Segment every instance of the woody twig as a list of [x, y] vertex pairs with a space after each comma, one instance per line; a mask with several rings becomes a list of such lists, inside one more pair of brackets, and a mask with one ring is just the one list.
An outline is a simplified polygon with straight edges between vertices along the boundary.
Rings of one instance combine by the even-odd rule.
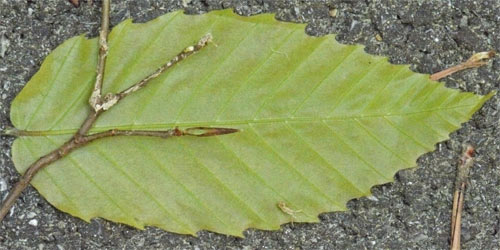
[[101, 101], [99, 108], [103, 110], [107, 110], [116, 104], [121, 100], [127, 96], [143, 88], [153, 79], [157, 77], [170, 68], [179, 62], [183, 60], [189, 56], [199, 51], [205, 47], [212, 39], [211, 34], [207, 34], [201, 38], [196, 45], [190, 46], [186, 48], [176, 56], [168, 62], [160, 67], [153, 73], [140, 81], [117, 94], [107, 93]]
[[484, 65], [487, 64], [488, 60], [494, 57], [496, 53], [494, 52], [496, 51], [490, 51], [486, 52], [480, 52], [473, 55], [465, 62], [455, 66], [449, 68], [439, 72], [435, 73], [430, 76], [430, 79], [436, 81], [448, 76], [456, 72], [471, 68], [476, 68]]
[[455, 183], [455, 187], [452, 212], [451, 229], [451, 250], [460, 250], [460, 246], [461, 222], [461, 218], [464, 200], [464, 194], [466, 186], [467, 180], [471, 166], [473, 165], [474, 149], [472, 146], [467, 146], [467, 147], [460, 160], [457, 170], [457, 174]]
[[[41, 157], [30, 166], [13, 188], [3, 203], [0, 209], [0, 222], [5, 217], [17, 199], [30, 183], [32, 179], [41, 169], [62, 158], [76, 149], [80, 148], [100, 139], [117, 136], [141, 136], [156, 137], [165, 139], [173, 137], [186, 136], [191, 136], [202, 137], [223, 135], [238, 132], [238, 129], [228, 128], [194, 127], [183, 129], [175, 128], [161, 131], [147, 130], [126, 130], [112, 129], [107, 131], [88, 134], [91, 129], [100, 115], [114, 106], [121, 100], [133, 93], [145, 87], [152, 80], [179, 62], [201, 50], [211, 42], [212, 36], [208, 34], [201, 38], [199, 42], [182, 50], [179, 54], [144, 79], [124, 90], [118, 93], [108, 93], [102, 96], [102, 87], [104, 76], [107, 53], [108, 53], [107, 39], [109, 31], [109, 20], [110, 0], [103, 0], [102, 7], [102, 14], [101, 27], [99, 39], [99, 49], [96, 80], [91, 94], [89, 100], [90, 113], [73, 137], [61, 146], [48, 154]], [[21, 136], [30, 135], [30, 131], [21, 131], [14, 129], [2, 131], [2, 135]]]
[[89, 99], [89, 103], [96, 113], [103, 108], [102, 105], [103, 100], [102, 95], [102, 85], [104, 77], [105, 65], [109, 47], [108, 49], [107, 39], [109, 31], [109, 20], [110, 4], [110, 0], [104, 0], [102, 6], [102, 10], [101, 27], [99, 35], [99, 50], [97, 66], [97, 73], [94, 88]]

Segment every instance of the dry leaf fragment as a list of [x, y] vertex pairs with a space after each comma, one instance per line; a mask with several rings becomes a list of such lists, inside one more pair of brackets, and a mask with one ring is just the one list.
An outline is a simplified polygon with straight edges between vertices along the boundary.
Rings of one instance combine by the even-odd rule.
[[276, 205], [281, 209], [281, 211], [291, 216], [292, 218], [291, 222], [293, 226], [294, 219], [298, 219], [296, 218], [296, 214], [302, 212], [302, 210], [294, 210], [288, 207], [285, 202], [281, 201]]
[[329, 10], [329, 15], [332, 17], [336, 17], [337, 16], [338, 10], [335, 8], [333, 8]]

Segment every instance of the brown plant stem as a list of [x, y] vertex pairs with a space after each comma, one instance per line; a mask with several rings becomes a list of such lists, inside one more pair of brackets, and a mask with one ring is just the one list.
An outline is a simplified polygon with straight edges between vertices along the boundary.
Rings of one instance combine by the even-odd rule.
[[187, 47], [181, 52], [167, 63], [163, 65], [159, 68], [153, 73], [137, 83], [121, 92], [117, 95], [119, 99], [121, 99], [134, 92], [142, 88], [152, 79], [157, 77], [168, 69], [189, 56], [199, 51], [205, 47], [208, 43], [212, 41], [212, 35], [209, 33], [204, 36], [200, 39], [196, 45]]
[[37, 174], [39, 170], [53, 162], [61, 158], [73, 150], [84, 144], [77, 144], [73, 138], [67, 142], [57, 149], [46, 155], [40, 158], [30, 166], [13, 188], [3, 203], [0, 209], [0, 222], [5, 217], [17, 199], [30, 183], [33, 177]]
[[90, 113], [82, 124], [78, 131], [76, 132], [75, 136], [76, 140], [78, 140], [82, 137], [85, 136], [92, 127], [95, 122], [100, 114], [103, 112], [101, 111], [96, 111], [92, 109], [91, 109]]
[[[73, 137], [59, 148], [40, 158], [30, 166], [9, 194], [0, 209], [0, 222], [5, 217], [19, 196], [29, 184], [38, 171], [52, 163], [62, 158], [74, 150], [102, 138], [118, 136], [146, 136], [163, 138], [164, 139], [172, 137], [187, 136], [195, 136], [200, 137], [213, 136], [234, 133], [239, 131], [237, 129], [200, 127], [196, 127], [183, 130], [177, 128], [161, 131], [135, 130], [122, 130], [114, 129], [81, 137], [77, 139]], [[191, 132], [193, 131], [197, 131], [197, 133]]]
[[186, 58], [191, 55], [196, 53], [208, 45], [208, 43], [212, 41], [212, 36], [209, 32], [199, 40], [197, 44], [187, 47], [178, 54], [168, 62], [161, 66], [154, 72], [140, 81], [122, 91], [117, 94], [113, 94], [109, 93], [105, 96], [104, 101], [102, 105], [102, 110], [107, 110], [116, 104], [122, 99], [131, 94], [141, 89], [147, 85], [151, 80], [157, 77], [167, 70]]
[[190, 136], [203, 137], [221, 135], [233, 133], [240, 131], [237, 129], [223, 128], [201, 127], [193, 127], [182, 130], [182, 129], [177, 128], [160, 131], [156, 130], [126, 130], [114, 129], [89, 135], [84, 137], [84, 141], [92, 141], [103, 138], [107, 137], [122, 136], [140, 136], [157, 137], [165, 139], [170, 137], [181, 136]]
[[102, 109], [102, 86], [104, 75], [105, 69], [105, 65], [108, 52], [108, 48], [107, 39], [109, 31], [109, 24], [110, 0], [103, 0], [102, 5], [102, 11], [101, 26], [99, 38], [99, 50], [97, 66], [97, 72], [96, 79], [92, 93], [89, 99], [89, 103], [96, 113], [97, 112]]
[[435, 81], [439, 80], [456, 72], [461, 71], [466, 69], [479, 67], [484, 65], [487, 64], [487, 60], [488, 60], [495, 56], [495, 51], [490, 51], [486, 52], [480, 52], [473, 55], [465, 62], [455, 66], [449, 68], [439, 72], [435, 73], [430, 76], [430, 79]]
[[474, 149], [472, 146], [467, 146], [467, 147], [460, 160], [459, 165], [457, 169], [457, 174], [456, 178], [454, 195], [453, 202], [452, 214], [451, 225], [451, 243], [450, 250], [460, 250], [461, 232], [461, 218], [464, 200], [464, 194], [467, 181], [468, 174], [471, 167], [473, 165]]
[[[99, 41], [100, 48], [98, 57], [97, 74], [94, 88], [89, 99], [90, 113], [80, 127], [73, 137], [58, 148], [40, 158], [32, 164], [29, 167], [16, 184], [2, 204], [0, 211], [0, 222], [3, 220], [17, 199], [30, 183], [33, 178], [41, 169], [62, 158], [74, 150], [84, 146], [92, 142], [106, 137], [123, 136], [149, 136], [162, 138], [166, 138], [182, 136], [192, 136], [201, 137], [223, 135], [237, 132], [240, 130], [229, 128], [192, 127], [182, 130], [177, 128], [161, 131], [135, 130], [124, 130], [114, 129], [89, 135], [88, 133], [93, 126], [100, 115], [111, 108], [121, 100], [130, 94], [139, 90], [146, 86], [150, 81], [160, 75], [169, 68], [205, 47], [211, 41], [212, 37], [210, 34], [205, 35], [197, 44], [188, 47], [167, 63], [153, 73], [137, 83], [117, 94], [109, 93], [102, 97], [102, 84], [104, 75], [106, 58], [108, 50], [107, 43], [107, 38], [109, 26], [109, 18], [110, 0], [103, 0], [102, 10], [103, 10], [100, 36]], [[1, 135], [26, 136], [32, 134], [30, 131], [21, 131], [14, 128], [0, 132]]]

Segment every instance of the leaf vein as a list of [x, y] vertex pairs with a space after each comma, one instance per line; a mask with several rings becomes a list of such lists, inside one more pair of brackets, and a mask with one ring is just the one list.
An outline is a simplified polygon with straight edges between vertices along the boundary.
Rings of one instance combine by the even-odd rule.
[[280, 197], [281, 200], [286, 202], [289, 203], [286, 198], [275, 189], [271, 185], [267, 183], [263, 177], [262, 177], [257, 173], [244, 161], [232, 150], [225, 145], [221, 139], [216, 137], [216, 141], [227, 151], [231, 153], [243, 166], [247, 171], [251, 175], [258, 181], [275, 193], [276, 195]]
[[[155, 103], [153, 101], [155, 98], [156, 94], [161, 87], [165, 85], [162, 84], [152, 84], [148, 87], [153, 90], [151, 90], [151, 97], [149, 98], [144, 98], [136, 113], [137, 114], [134, 118], [133, 122], [131, 123], [136, 124], [138, 119], [140, 121], [144, 113], [144, 110], [147, 110], [147, 107], [151, 105], [151, 103]], [[168, 70], [167, 72], [163, 73], [164, 77], [163, 81], [166, 81], [170, 75], [171, 71], [173, 70]], [[170, 92], [166, 94], [168, 95], [162, 95], [162, 98], [168, 99], [170, 97], [171, 93]], [[208, 29], [209, 30], [210, 30], [214, 27], [218, 20], [215, 20]], [[177, 65], [180, 66], [180, 63]], [[188, 59], [184, 60], [187, 61]]]
[[[164, 32], [163, 31], [167, 28], [168, 28], [170, 23], [174, 21], [177, 17], [182, 16], [180, 11], [178, 12], [161, 28], [159, 32], [157, 32], [156, 36], [152, 41], [148, 42], [144, 48], [138, 49], [135, 52], [134, 56], [137, 56], [138, 53], [140, 53], [138, 57], [133, 60], [130, 60], [130, 63], [127, 64], [122, 67], [121, 72], [116, 76], [118, 76], [122, 79], [126, 79], [132, 72], [137, 72], [134, 70], [132, 70], [134, 66], [138, 64], [139, 63], [141, 58], [148, 54], [144, 52], [149, 50], [161, 36]], [[165, 60], [169, 60], [168, 58]]]
[[147, 189], [143, 187], [127, 173], [124, 169], [120, 168], [118, 164], [113, 160], [106, 155], [100, 148], [98, 144], [95, 144], [95, 149], [99, 155], [113, 166], [113, 168], [129, 181], [131, 183], [137, 187], [142, 191], [142, 193], [149, 197], [149, 199], [153, 201], [157, 206], [159, 208], [164, 211], [165, 214], [172, 218], [173, 222], [174, 221], [181, 227], [188, 232], [192, 231], [189, 227], [182, 222], [177, 219], [176, 216], [172, 215], [165, 206], [158, 201]]
[[199, 93], [202, 87], [204, 87], [208, 81], [212, 78], [213, 75], [219, 71], [227, 60], [240, 46], [243, 42], [244, 41], [250, 37], [253, 32], [255, 32], [255, 31], [259, 24], [256, 24], [252, 26], [252, 30], [248, 32], [247, 33], [236, 45], [228, 54], [224, 56], [223, 60], [219, 64], [210, 74], [208, 74], [195, 90], [187, 99], [181, 107], [178, 113], [174, 119], [177, 122], [184, 112], [186, 108]]
[[[80, 104], [80, 102], [82, 99], [82, 98], [86, 92], [85, 90], [89, 90], [91, 88], [86, 88], [84, 87], [82, 92], [81, 90], [78, 96], [79, 97], [74, 98], [72, 102], [60, 116], [56, 120], [53, 125], [50, 126], [49, 129], [50, 130], [59, 125], [62, 120], [68, 115], [72, 108], [73, 108], [78, 104]], [[85, 84], [87, 86], [89, 86], [94, 81], [92, 79]]]
[[294, 172], [302, 179], [312, 188], [316, 190], [316, 192], [325, 198], [332, 203], [336, 203], [327, 195], [315, 184], [306, 177], [302, 172], [297, 169], [293, 165], [283, 158], [283, 156], [264, 139], [252, 125], [251, 125], [249, 126], [257, 137], [258, 138], [262, 141], [265, 146], [266, 147], [284, 163], [289, 166], [290, 169]]
[[360, 113], [364, 113], [368, 107], [370, 107], [379, 97], [384, 90], [393, 82], [397, 75], [402, 71], [407, 71], [407, 68], [405, 67], [399, 67], [399, 69], [395, 72], [393, 74], [390, 80], [381, 88], [374, 94], [373, 93], [373, 98], [369, 101], [367, 103], [364, 108], [360, 111]]
[[403, 135], [405, 136], [412, 141], [417, 145], [425, 149], [426, 150], [431, 151], [434, 149], [426, 146], [425, 145], [425, 144], [419, 141], [415, 138], [409, 135], [396, 125], [389, 119], [388, 119], [385, 117], [382, 118], [389, 124], [389, 125], [397, 130]]
[[384, 60], [380, 59], [375, 63], [371, 64], [369, 68], [365, 69], [364, 70], [360, 78], [355, 82], [349, 85], [349, 89], [341, 93], [334, 105], [332, 106], [329, 115], [333, 114], [338, 107], [340, 106], [343, 101], [364, 79], [382, 62], [384, 62]]
[[354, 52], [363, 47], [353, 47], [353, 48], [348, 54], [343, 57], [341, 62], [331, 69], [329, 73], [327, 73], [323, 79], [317, 84], [312, 89], [304, 99], [297, 106], [289, 116], [292, 117], [296, 114], [296, 112], [300, 110], [300, 109], [306, 102], [322, 85], [325, 81], [325, 80], [329, 78], [332, 74], [337, 72], [337, 69], [345, 63], [350, 56], [354, 54]]
[[155, 156], [152, 154], [146, 149], [138, 144], [137, 144], [141, 151], [149, 156], [159, 167], [158, 167], [163, 174], [165, 176], [177, 183], [186, 193], [190, 196], [202, 207], [213, 215], [216, 220], [230, 228], [216, 213], [202, 202], [194, 193], [194, 192], [187, 188], [188, 187], [181, 182], [177, 180], [174, 176], [168, 169], [168, 167]]
[[[349, 179], [345, 176], [330, 163], [326, 158], [313, 148], [311, 144], [304, 139], [304, 137], [298, 132], [296, 128], [291, 127], [286, 121], [285, 123], [286, 125], [289, 129], [293, 133], [313, 152], [323, 161], [330, 167], [328, 168], [332, 170], [335, 172], [340, 176], [355, 189], [359, 192], [359, 195], [364, 195], [365, 193], [359, 188]], [[344, 205], [337, 204], [342, 207]]]
[[[227, 100], [222, 106], [218, 112], [217, 110], [215, 117], [217, 121], [219, 117], [221, 115], [222, 115], [225, 110], [225, 108], [234, 97], [240, 91], [242, 87], [246, 85], [253, 75], [261, 69], [263, 65], [265, 65], [269, 60], [275, 53], [272, 48], [271, 50], [271, 54], [270, 52], [267, 57], [249, 74], [247, 75], [245, 80], [243, 82], [237, 89]], [[280, 43], [276, 49], [277, 50], [278, 50], [288, 41], [289, 41], [292, 36], [295, 32], [297, 30], [292, 30]]]
[[457, 125], [450, 121], [444, 117], [443, 118], [441, 114], [440, 116], [440, 112], [435, 112], [435, 113], [439, 119], [440, 119], [452, 126], [454, 128], [456, 128], [454, 129], [461, 127]]
[[[476, 105], [461, 105], [451, 107], [437, 108], [412, 112], [375, 114], [371, 115], [360, 115], [338, 116], [322, 118], [320, 117], [289, 117], [269, 119], [245, 120], [212, 121], [187, 122], [148, 124], [134, 124], [110, 126], [97, 126], [90, 130], [93, 132], [102, 132], [111, 129], [160, 129], [172, 128], [176, 126], [188, 127], [207, 126], [231, 126], [255, 124], [269, 124], [285, 122], [304, 123], [310, 123], [324, 121], [346, 121], [358, 118], [369, 119], [374, 119], [384, 117], [401, 117], [436, 111], [451, 110], [463, 108], [469, 108]], [[41, 136], [74, 134], [77, 130], [75, 127], [71, 129], [45, 130], [29, 130], [23, 131], [29, 136]]]
[[51, 80], [50, 85], [46, 93], [41, 101], [34, 110], [29, 121], [27, 123], [26, 127], [30, 127], [31, 123], [36, 115], [39, 113], [39, 110], [43, 105], [46, 102], [47, 98], [52, 91], [52, 90], [55, 85], [55, 79], [57, 79], [65, 65], [65, 63], [70, 56], [75, 47], [77, 43], [78, 39], [74, 39], [74, 41], [66, 55], [64, 57], [55, 75]]
[[[62, 194], [66, 201], [70, 203], [73, 208], [78, 208], [78, 207], [72, 198], [67, 194], [63, 190], [57, 183], [56, 181], [46, 168], [42, 171], [39, 172], [46, 175], [47, 175], [50, 180], [59, 192]], [[35, 159], [39, 156], [33, 152], [33, 150], [24, 143], [23, 144], [27, 150], [28, 150], [34, 160]]]
[[316, 44], [312, 50], [310, 50], [306, 57], [298, 64], [292, 69], [289, 72], [283, 79], [281, 82], [279, 82], [274, 93], [270, 95], [270, 97], [263, 101], [256, 111], [251, 117], [253, 117], [252, 120], [256, 120], [257, 116], [260, 114], [261, 110], [266, 104], [272, 100], [279, 90], [287, 81], [293, 75], [297, 72], [297, 70], [309, 60], [311, 55], [326, 41], [328, 40], [325, 39], [321, 41], [317, 44]]
[[[437, 83], [434, 83], [434, 86], [431, 85], [432, 89], [425, 94], [422, 101], [420, 101], [420, 104], [426, 104], [425, 102], [439, 86], [441, 84]], [[400, 109], [403, 109], [407, 108], [412, 104], [417, 102], [419, 98], [420, 97], [418, 97], [421, 92], [425, 90], [425, 86], [422, 90], [417, 93], [415, 93], [415, 97], [418, 99], [412, 98], [414, 99], [408, 99], [408, 102]], [[414, 106], [418, 106], [418, 103], [417, 105]], [[422, 98], [421, 96], [420, 98]]]
[[218, 185], [222, 187], [226, 192], [237, 200], [239, 204], [243, 206], [247, 210], [260, 220], [265, 223], [267, 221], [263, 218], [248, 204], [237, 195], [226, 185], [219, 179], [215, 173], [214, 173], [204, 164], [192, 153], [190, 147], [185, 143], [181, 141], [183, 140], [179, 140], [179, 144], [181, 144], [187, 153], [204, 169], [217, 181]]
[[349, 145], [341, 134], [335, 132], [333, 128], [325, 122], [323, 120], [323, 123], [331, 132], [333, 136], [337, 138], [339, 142], [346, 146], [347, 149], [353, 153], [355, 157], [362, 161], [362, 162], [373, 170], [376, 174], [385, 179], [389, 179], [390, 181], [390, 177], [385, 176], [372, 164], [361, 155], [355, 149]]
[[385, 144], [371, 131], [357, 119], [354, 119], [354, 120], [358, 126], [359, 127], [363, 130], [372, 138], [385, 149], [390, 153], [395, 156], [399, 159], [406, 164], [410, 166], [415, 163], [412, 163], [408, 161], [398, 154], [393, 150]]
[[[134, 218], [134, 217], [127, 213], [125, 209], [124, 209], [120, 206], [118, 204], [115, 200], [111, 198], [111, 195], [104, 191], [104, 189], [97, 184], [94, 180], [80, 165], [77, 160], [75, 160], [72, 154], [70, 154], [65, 157], [79, 170], [79, 171], [99, 192], [106, 198], [105, 200], [119, 209], [122, 214], [130, 218]], [[57, 145], [53, 140], [48, 137], [45, 138], [51, 143], [51, 144], [56, 146]], [[133, 220], [136, 222], [138, 221]]]

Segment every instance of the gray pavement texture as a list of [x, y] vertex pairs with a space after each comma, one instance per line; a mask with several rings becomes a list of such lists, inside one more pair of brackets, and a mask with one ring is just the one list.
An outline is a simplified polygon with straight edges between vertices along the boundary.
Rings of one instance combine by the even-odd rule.
[[[30, 187], [16, 204], [12, 214], [0, 226], [0, 249], [232, 249], [448, 249], [453, 186], [456, 165], [464, 144], [471, 143], [477, 147], [477, 159], [471, 172], [463, 216], [463, 249], [500, 249], [500, 94], [497, 94], [468, 122], [447, 141], [437, 144], [435, 151], [418, 158], [418, 168], [398, 172], [394, 183], [373, 187], [373, 196], [348, 202], [349, 211], [321, 214], [321, 223], [285, 225], [278, 231], [247, 230], [243, 239], [203, 231], [196, 237], [179, 235], [152, 228], [142, 231], [100, 219], [87, 223], [55, 209]], [[232, 8], [240, 15], [250, 15], [271, 12], [280, 20], [307, 23], [306, 33], [316, 36], [337, 32], [337, 39], [343, 43], [360, 43], [365, 45], [368, 53], [387, 56], [395, 64], [410, 64], [415, 72], [432, 73], [464, 61], [475, 52], [492, 50], [500, 51], [500, 0], [350, 0], [193, 0], [189, 1], [161, 0], [134, 1], [130, 0], [114, 0], [111, 19], [113, 26], [130, 16], [138, 22], [144, 22], [176, 9], [185, 9], [187, 13], [194, 14], [222, 8]], [[85, 3], [79, 8], [74, 8], [64, 0], [0, 0], [0, 126], [10, 125], [8, 115], [11, 101], [40, 66], [44, 58], [57, 46], [70, 37], [83, 33], [96, 36], [100, 20], [100, 0], [90, 6]], [[444, 80], [448, 87], [483, 94], [500, 89], [500, 58], [496, 58], [486, 66], [458, 73]], [[2, 137], [0, 144], [0, 197], [4, 197], [18, 178], [10, 158], [10, 149], [13, 139]]]

